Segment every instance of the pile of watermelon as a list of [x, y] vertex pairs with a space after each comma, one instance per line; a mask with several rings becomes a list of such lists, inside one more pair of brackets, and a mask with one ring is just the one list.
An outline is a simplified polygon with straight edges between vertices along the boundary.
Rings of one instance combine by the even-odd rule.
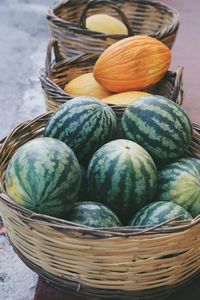
[[[163, 97], [151, 95], [141, 97], [129, 105], [124, 113], [121, 123], [117, 122], [117, 118], [111, 107], [101, 101], [91, 97], [77, 97], [64, 104], [52, 115], [46, 126], [42, 137], [31, 140], [19, 148], [12, 157], [7, 167], [5, 175], [5, 185], [7, 193], [16, 203], [35, 212], [61, 218], [87, 226], [96, 227], [108, 227], [131, 226], [167, 224], [172, 220], [189, 220], [197, 216], [200, 212], [200, 161], [194, 158], [186, 157], [185, 153], [192, 140], [192, 125], [185, 111], [173, 102]], [[123, 131], [123, 138], [119, 139], [117, 135], [119, 131]]]

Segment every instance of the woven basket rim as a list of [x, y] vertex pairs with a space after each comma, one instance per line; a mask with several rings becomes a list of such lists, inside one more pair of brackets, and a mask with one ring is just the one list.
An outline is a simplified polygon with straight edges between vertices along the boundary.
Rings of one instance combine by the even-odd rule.
[[[93, 35], [93, 37], [100, 38], [112, 38], [114, 39], [120, 37], [125, 37], [128, 35], [115, 35], [92, 31], [86, 28], [79, 26], [79, 24], [75, 24], [67, 21], [62, 18], [57, 16], [56, 13], [57, 10], [68, 4], [71, 0], [62, 0], [49, 7], [47, 14], [47, 20], [52, 22], [56, 24], [56, 26], [64, 28], [68, 27], [72, 32], [82, 33], [84, 35]], [[173, 7], [165, 3], [157, 1], [151, 0], [132, 0], [136, 3], [141, 3], [145, 4], [150, 5], [170, 14], [171, 14], [172, 18], [172, 24], [169, 25], [153, 34], [153, 37], [158, 38], [164, 38], [168, 36], [170, 34], [177, 31], [180, 23], [180, 15], [178, 11]]]
[[[185, 221], [177, 221], [173, 219], [167, 222], [152, 226], [128, 226], [120, 227], [112, 228], [114, 227], [106, 228], [95, 228], [83, 225], [77, 224], [72, 222], [57, 218], [46, 215], [35, 213], [15, 203], [7, 194], [4, 188], [2, 175], [0, 181], [0, 201], [3, 201], [10, 208], [20, 213], [21, 216], [27, 220], [31, 220], [31, 222], [39, 222], [44, 225], [59, 228], [80, 232], [84, 235], [88, 234], [94, 237], [99, 236], [103, 238], [114, 237], [125, 237], [142, 235], [151, 234], [161, 234], [179, 232], [186, 230], [195, 225], [200, 223], [200, 214], [196, 217], [191, 220]], [[44, 126], [47, 121], [51, 116], [54, 112], [49, 112], [41, 115], [31, 120], [27, 121], [21, 123], [17, 126], [9, 133], [7, 137], [2, 140], [2, 144], [0, 148], [0, 157], [7, 157], [6, 148], [9, 143], [17, 138], [19, 139], [20, 135], [19, 133], [21, 130], [26, 132], [26, 129], [29, 129], [28, 133], [24, 133], [27, 135], [32, 136], [34, 130], [33, 128], [36, 123], [37, 125], [37, 130], [39, 135], [43, 130]], [[191, 145], [191, 149], [197, 145], [198, 147], [197, 151], [200, 153], [200, 125], [193, 124], [193, 141]], [[168, 223], [171, 222], [171, 227], [162, 228], [160, 226]], [[192, 151], [187, 152], [191, 155]], [[42, 126], [39, 124], [42, 123]]]
[[[54, 38], [50, 38], [48, 42], [47, 51], [46, 56], [45, 67], [40, 70], [39, 78], [43, 89], [46, 92], [45, 90], [47, 86], [51, 89], [51, 97], [54, 102], [58, 104], [62, 104], [74, 97], [71, 95], [66, 93], [58, 84], [53, 81], [52, 74], [54, 72], [58, 72], [66, 68], [72, 68], [81, 67], [85, 65], [89, 65], [91, 66], [95, 65], [96, 60], [99, 58], [100, 54], [83, 53], [72, 57], [63, 57], [60, 51], [57, 40]], [[178, 65], [175, 71], [171, 70], [168, 70], [165, 75], [161, 80], [161, 81], [165, 78], [171, 79], [171, 77], [174, 81], [174, 85], [172, 94], [170, 99], [176, 102], [178, 98], [182, 83], [183, 72], [184, 68], [182, 65]], [[112, 107], [120, 108], [125, 109], [128, 105], [114, 105], [113, 103]], [[183, 94], [179, 101], [180, 106], [183, 101]], [[54, 54], [54, 60], [52, 57]]]
[[[39, 78], [41, 82], [43, 81], [47, 81], [49, 84], [60, 92], [60, 95], [64, 96], [71, 99], [73, 96], [69, 94], [67, 94], [64, 90], [60, 88], [58, 84], [57, 84], [52, 80], [51, 76], [48, 75], [47, 72], [46, 68], [42, 68], [41, 70], [40, 68]], [[165, 76], [174, 75], [178, 73], [180, 73], [180, 79], [177, 80], [181, 81], [182, 76], [184, 68], [182, 65], [178, 65], [176, 69], [177, 70], [168, 70]], [[61, 99], [54, 99], [54, 101], [60, 103], [60, 104], [65, 103], [65, 100]], [[58, 68], [61, 64], [61, 63], [56, 63], [56, 66], [53, 62], [52, 66], [54, 69], [54, 67]], [[127, 105], [124, 105], [112, 104], [113, 106], [120, 107], [127, 107]], [[67, 63], [68, 59], [66, 59], [62, 62], [63, 65]], [[86, 54], [84, 54], [80, 56], [84, 56]], [[77, 60], [77, 57], [76, 58]], [[73, 68], [73, 65], [72, 66]]]

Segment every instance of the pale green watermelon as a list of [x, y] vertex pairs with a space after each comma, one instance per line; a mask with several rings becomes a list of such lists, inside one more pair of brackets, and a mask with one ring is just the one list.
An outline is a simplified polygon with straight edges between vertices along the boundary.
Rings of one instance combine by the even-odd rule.
[[193, 158], [181, 158], [175, 162], [168, 165], [164, 168], [158, 172], [158, 182], [157, 195], [156, 199], [159, 201], [171, 201], [183, 207], [194, 217], [200, 214], [200, 160]]

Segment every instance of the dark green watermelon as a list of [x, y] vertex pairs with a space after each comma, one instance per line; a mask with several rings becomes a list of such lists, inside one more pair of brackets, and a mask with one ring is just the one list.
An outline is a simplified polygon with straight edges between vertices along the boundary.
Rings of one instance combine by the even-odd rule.
[[5, 185], [8, 195], [17, 203], [35, 212], [55, 216], [61, 216], [65, 211], [69, 211], [77, 199], [80, 185], [81, 173], [78, 161], [72, 150], [62, 142], [52, 138], [43, 137], [32, 140], [20, 147], [15, 153], [8, 164], [5, 175]]
[[176, 221], [187, 220], [193, 219], [192, 218], [192, 217], [185, 209], [178, 205], [174, 203], [170, 202], [166, 202], [158, 201], [159, 202], [154, 202], [147, 205], [140, 210], [133, 218], [130, 222], [130, 226], [154, 225], [160, 224], [171, 220], [175, 218], [176, 218]]
[[68, 220], [72, 222], [92, 227], [117, 227], [121, 226], [121, 223], [117, 216], [108, 208], [102, 204], [93, 202], [92, 201], [88, 202], [80, 202], [76, 203], [68, 215]]
[[140, 100], [132, 103], [126, 110], [123, 116], [122, 125], [125, 137], [139, 144], [148, 151], [155, 161], [162, 164], [180, 157], [190, 145], [192, 137], [192, 126], [188, 117], [182, 108], [170, 100], [160, 96], [151, 95], [151, 96], [140, 97]]
[[159, 201], [171, 201], [183, 207], [194, 217], [200, 214], [200, 160], [193, 158], [181, 158], [175, 162], [168, 165], [163, 169], [159, 171], [158, 176], [158, 182], [157, 195], [156, 199]]
[[135, 212], [153, 199], [156, 190], [157, 178], [157, 173], [155, 165], [149, 154], [139, 145], [129, 140], [120, 139], [108, 143], [101, 147], [94, 155], [89, 163], [88, 172], [88, 181], [96, 201], [100, 202], [111, 208], [119, 217], [124, 224], [127, 224], [129, 220]]
[[79, 190], [78, 201], [88, 201], [92, 200], [92, 197], [89, 190], [89, 186], [87, 180], [87, 172], [86, 168], [81, 165], [80, 168], [81, 166], [81, 185]]
[[79, 161], [83, 163], [87, 162], [98, 148], [105, 143], [111, 140], [115, 134], [117, 125], [116, 117], [112, 109], [106, 104], [95, 98], [81, 96], [83, 97], [77, 97], [69, 101], [68, 101], [57, 110], [50, 119], [45, 129], [44, 136], [52, 137], [60, 140], [64, 142], [74, 151], [77, 156]]

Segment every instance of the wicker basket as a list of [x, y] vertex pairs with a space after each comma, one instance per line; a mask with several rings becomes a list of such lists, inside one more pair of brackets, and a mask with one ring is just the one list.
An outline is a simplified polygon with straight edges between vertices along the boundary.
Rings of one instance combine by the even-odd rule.
[[[27, 266], [53, 284], [63, 288], [67, 288], [73, 292], [90, 299], [130, 299], [134, 300], [157, 299], [161, 300], [165, 296], [169, 295], [179, 287], [189, 282], [200, 270], [200, 215], [191, 221], [183, 222], [172, 221], [172, 228], [161, 228], [157, 226], [150, 228], [129, 227], [96, 229], [72, 223], [44, 215], [36, 214], [15, 204], [8, 196], [4, 188], [4, 176], [6, 167], [15, 150], [26, 142], [42, 134], [44, 127], [52, 113], [48, 113], [30, 121], [24, 122], [13, 130], [3, 143], [0, 152], [0, 209], [8, 237], [14, 249]], [[188, 153], [200, 158], [200, 129], [199, 125], [194, 125], [194, 132], [193, 141]]]
[[170, 48], [171, 48], [175, 40], [179, 24], [179, 15], [176, 10], [164, 4], [149, 0], [119, 0], [115, 1], [107, 0], [82, 0], [78, 1], [70, 0], [66, 0], [58, 3], [49, 10], [47, 17], [52, 35], [54, 37], [59, 41], [59, 45], [63, 54], [67, 56], [71, 56], [83, 53], [100, 53], [106, 48], [115, 42], [128, 36], [124, 35], [112, 35], [91, 31], [85, 28], [85, 23], [86, 17], [98, 13], [106, 13], [115, 17], [121, 18], [128, 30], [129, 35], [140, 34], [148, 35], [156, 38], [162, 41]]
[[[59, 106], [63, 104], [74, 97], [66, 93], [63, 89], [66, 83], [80, 75], [88, 72], [92, 72], [95, 63], [99, 55], [84, 54], [71, 58], [64, 59], [59, 50], [59, 48], [56, 39], [51, 39], [48, 44], [46, 60], [46, 69], [42, 70], [40, 78], [41, 83], [46, 102], [47, 110], [52, 111], [56, 110]], [[181, 105], [183, 101], [183, 84], [182, 79], [183, 71], [183, 67], [179, 66], [176, 71], [177, 72], [168, 71], [164, 78], [160, 82], [149, 89], [147, 91], [153, 94], [156, 94], [164, 96], [172, 100], [178, 104]], [[110, 105], [120, 120], [124, 112], [127, 107], [126, 105]], [[52, 52], [54, 52], [55, 59], [55, 63], [52, 63]]]

